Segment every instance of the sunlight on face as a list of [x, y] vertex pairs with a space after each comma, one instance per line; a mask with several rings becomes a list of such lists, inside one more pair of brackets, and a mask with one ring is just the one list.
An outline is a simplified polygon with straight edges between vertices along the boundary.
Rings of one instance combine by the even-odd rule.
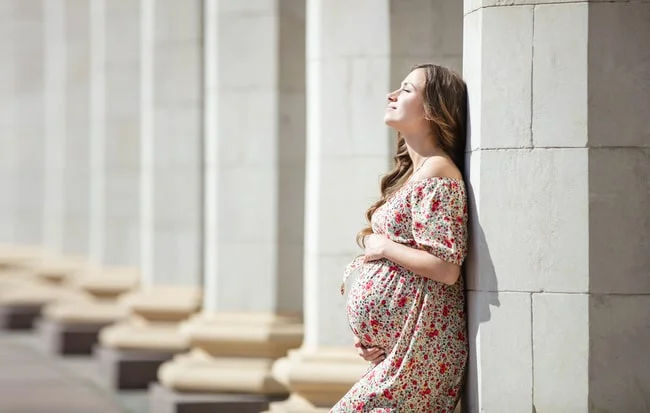
[[402, 83], [400, 88], [388, 94], [387, 99], [388, 99], [387, 106], [384, 117], [384, 123], [402, 133], [417, 133], [422, 130], [426, 130], [427, 124], [425, 120], [425, 116], [423, 102], [423, 90], [425, 86], [426, 78], [424, 69], [415, 69], [407, 75]]

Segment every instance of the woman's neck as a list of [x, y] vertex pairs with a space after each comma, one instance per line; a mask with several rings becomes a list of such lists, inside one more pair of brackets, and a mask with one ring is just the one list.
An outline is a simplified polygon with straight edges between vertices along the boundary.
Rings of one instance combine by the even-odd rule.
[[413, 137], [404, 136], [405, 141], [410, 158], [411, 158], [414, 169], [418, 168], [430, 157], [442, 154], [442, 150], [434, 143], [434, 140], [427, 136]]

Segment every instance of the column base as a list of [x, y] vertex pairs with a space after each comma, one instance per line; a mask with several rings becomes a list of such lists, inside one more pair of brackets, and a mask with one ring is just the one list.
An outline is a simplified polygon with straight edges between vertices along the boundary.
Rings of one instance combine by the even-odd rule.
[[272, 367], [275, 360], [286, 355], [289, 349], [298, 347], [302, 340], [302, 325], [298, 317], [265, 314], [235, 313], [231, 314], [219, 313], [215, 314], [203, 313], [194, 317], [182, 326], [182, 331], [189, 339], [193, 349], [190, 353], [176, 356], [173, 360], [162, 365], [158, 375], [160, 382], [169, 388], [177, 391], [186, 392], [236, 393], [281, 396], [288, 397], [288, 390], [272, 376]]
[[93, 347], [97, 341], [99, 332], [106, 324], [99, 325], [87, 324], [70, 324], [57, 320], [51, 320], [46, 318], [42, 318], [36, 322], [37, 333], [42, 339], [41, 343], [46, 352], [55, 355], [63, 356], [70, 355], [92, 355]]
[[140, 276], [139, 272], [136, 268], [109, 267], [98, 269], [85, 271], [78, 275], [71, 278], [69, 282], [71, 287], [90, 295], [97, 299], [104, 300], [116, 300], [125, 294], [136, 291], [139, 285]]
[[299, 349], [291, 351], [287, 358], [278, 360], [274, 366], [273, 371], [274, 376], [292, 390], [292, 396], [285, 402], [272, 404], [268, 412], [279, 413], [328, 412], [331, 408], [360, 378], [369, 369], [369, 364], [359, 357], [352, 347], [349, 348], [333, 348]]
[[130, 318], [105, 328], [100, 332], [99, 343], [95, 353], [110, 388], [118, 390], [125, 389], [147, 389], [150, 383], [156, 382], [158, 369], [162, 363], [171, 359], [174, 355], [189, 349], [189, 340], [180, 331], [180, 323], [200, 308], [202, 295], [199, 288], [188, 286], [155, 286], [127, 294], [119, 299], [120, 303], [129, 309]]
[[52, 252], [36, 246], [18, 245], [4, 245], [0, 245], [0, 269], [20, 269], [29, 267], [33, 263], [47, 256], [54, 255]]
[[127, 316], [126, 309], [114, 303], [90, 302], [66, 302], [56, 303], [46, 306], [43, 312], [43, 316], [37, 323], [39, 333], [46, 351], [56, 355], [89, 355], [93, 353], [93, 348], [98, 341], [100, 330], [109, 325]]
[[124, 390], [147, 389], [151, 383], [156, 382], [158, 369], [164, 362], [170, 360], [177, 352], [146, 351], [148, 350], [127, 350], [112, 348], [100, 345], [95, 345], [93, 352], [95, 359], [98, 360], [101, 371], [107, 385], [112, 390]]
[[40, 316], [42, 307], [41, 305], [20, 305], [2, 304], [0, 307], [0, 329], [7, 330], [30, 330], [34, 328], [35, 320]]
[[81, 300], [87, 299], [83, 294], [72, 292], [61, 288], [48, 286], [35, 282], [18, 282], [20, 283], [9, 285], [4, 285], [2, 290], [0, 290], [0, 328], [7, 329], [20, 329], [22, 330], [34, 328], [34, 321], [40, 316], [45, 305], [51, 302], [55, 302], [62, 299]]
[[91, 271], [94, 267], [88, 259], [78, 256], [62, 256], [60, 257], [45, 257], [31, 265], [29, 269], [32, 274], [42, 281], [52, 285], [65, 286], [71, 283], [74, 278], [88, 271]]
[[212, 413], [216, 412], [223, 413], [258, 413], [268, 408], [270, 403], [285, 398], [262, 395], [236, 394], [182, 393], [175, 391], [156, 383], [151, 385], [149, 392], [149, 413]]

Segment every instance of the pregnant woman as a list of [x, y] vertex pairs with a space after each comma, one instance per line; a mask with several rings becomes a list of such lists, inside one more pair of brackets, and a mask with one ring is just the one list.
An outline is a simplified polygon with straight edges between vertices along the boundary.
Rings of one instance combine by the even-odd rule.
[[381, 181], [381, 198], [365, 213], [371, 225], [359, 233], [358, 240], [366, 252], [347, 267], [344, 281], [352, 271], [358, 270], [359, 275], [350, 292], [347, 303], [348, 318], [361, 356], [371, 362], [371, 368], [333, 408], [330, 412], [416, 413], [452, 413], [459, 399], [468, 355], [463, 281], [460, 269], [466, 255], [467, 229], [467, 197], [461, 170], [465, 145], [467, 95], [465, 83], [456, 73], [443, 67], [426, 64], [416, 66], [404, 80], [400, 88], [389, 94], [384, 122], [397, 131], [398, 139], [394, 167]]

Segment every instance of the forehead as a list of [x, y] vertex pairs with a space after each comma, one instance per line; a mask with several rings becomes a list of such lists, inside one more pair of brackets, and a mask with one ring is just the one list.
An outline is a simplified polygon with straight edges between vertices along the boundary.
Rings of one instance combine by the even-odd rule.
[[419, 68], [412, 71], [405, 77], [404, 82], [412, 83], [416, 86], [423, 86], [425, 83], [426, 77], [424, 69]]

